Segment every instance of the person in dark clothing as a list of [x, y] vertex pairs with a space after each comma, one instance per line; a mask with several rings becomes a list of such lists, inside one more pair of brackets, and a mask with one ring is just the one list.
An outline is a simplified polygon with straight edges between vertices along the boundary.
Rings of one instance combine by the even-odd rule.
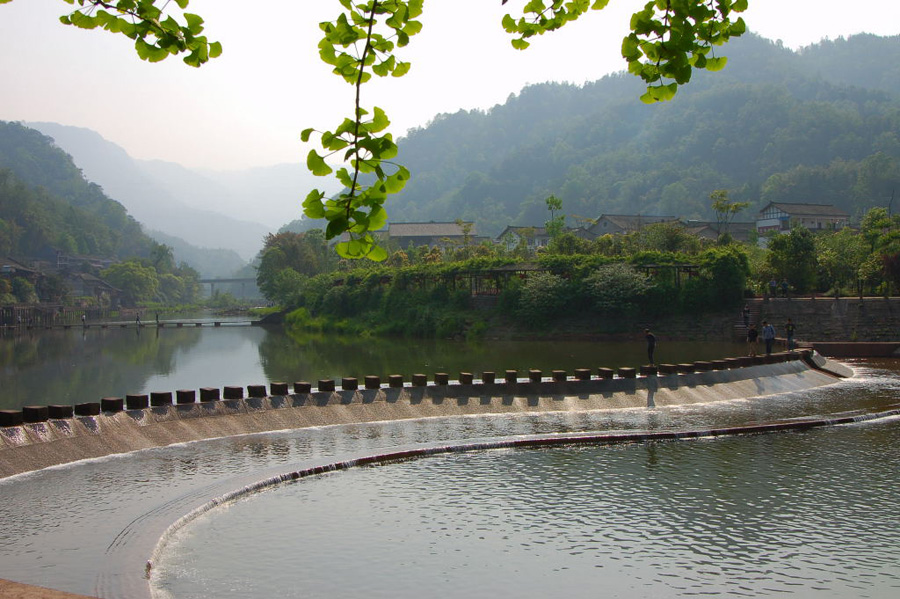
[[645, 329], [645, 336], [647, 344], [647, 351], [649, 363], [650, 365], [654, 365], [654, 355], [656, 344], [656, 338], [653, 334], [649, 329]]
[[791, 351], [794, 349], [794, 342], [795, 324], [793, 323], [791, 318], [788, 318], [785, 326], [785, 330], [787, 339], [788, 350]]
[[766, 355], [770, 355], [775, 341], [776, 333], [773, 325], [770, 324], [763, 320], [762, 337], [765, 344], [766, 351]]
[[751, 324], [749, 329], [747, 333], [748, 353], [749, 356], [756, 356], [756, 352], [758, 336], [758, 332], [756, 328], [755, 324]]
[[743, 307], [742, 313], [743, 321], [745, 328], [749, 328], [750, 315], [750, 311], [749, 304], [745, 304], [744, 309]]

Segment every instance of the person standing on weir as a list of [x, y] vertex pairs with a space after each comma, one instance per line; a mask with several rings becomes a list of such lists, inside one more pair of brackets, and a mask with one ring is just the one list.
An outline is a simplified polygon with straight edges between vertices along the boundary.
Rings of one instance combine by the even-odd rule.
[[751, 324], [747, 332], [748, 355], [752, 357], [756, 356], [756, 349], [757, 345], [758, 333], [755, 324]]
[[773, 326], [765, 321], [763, 321], [762, 336], [766, 349], [766, 356], [771, 354], [776, 334]]
[[653, 334], [649, 329], [645, 329], [645, 336], [647, 344], [647, 350], [649, 365], [654, 365], [654, 355], [656, 344], [656, 338]]
[[788, 318], [785, 326], [785, 330], [787, 339], [788, 350], [791, 351], [794, 349], [794, 344], [795, 324], [793, 323], [791, 318]]

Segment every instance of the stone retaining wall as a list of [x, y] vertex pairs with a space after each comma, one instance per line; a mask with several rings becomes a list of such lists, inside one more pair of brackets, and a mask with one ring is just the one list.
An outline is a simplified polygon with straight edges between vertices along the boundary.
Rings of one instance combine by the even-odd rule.
[[777, 298], [759, 302], [760, 320], [767, 320], [775, 325], [777, 334], [784, 337], [784, 324], [789, 317], [796, 325], [796, 338], [806, 341], [833, 341], [837, 342], [872, 341], [881, 342], [900, 341], [900, 298], [852, 298], [786, 298]]

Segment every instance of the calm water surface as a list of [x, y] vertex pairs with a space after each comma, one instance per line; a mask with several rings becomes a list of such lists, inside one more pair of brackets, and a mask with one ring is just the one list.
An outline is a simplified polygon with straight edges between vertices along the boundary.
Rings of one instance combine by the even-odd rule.
[[[133, 393], [282, 382], [309, 381], [378, 375], [402, 374], [448, 372], [455, 378], [459, 372], [520, 370], [523, 376], [529, 367], [543, 370], [630, 366], [645, 364], [646, 358], [642, 337], [625, 344], [578, 342], [510, 342], [488, 341], [473, 343], [445, 340], [400, 340], [290, 336], [280, 328], [241, 326], [162, 328], [148, 326], [141, 329], [133, 328], [42, 330], [0, 335], [0, 409], [17, 409], [24, 405], [73, 404]], [[657, 362], [679, 362], [742, 355], [743, 344], [662, 342], [656, 352]]]
[[897, 597], [900, 592], [900, 528], [896, 471], [900, 465], [900, 425], [891, 422], [803, 433], [676, 443], [460, 454], [345, 472], [296, 483], [236, 503], [202, 519], [181, 535], [161, 569], [158, 596], [183, 598], [276, 597], [665, 597], [688, 596]]

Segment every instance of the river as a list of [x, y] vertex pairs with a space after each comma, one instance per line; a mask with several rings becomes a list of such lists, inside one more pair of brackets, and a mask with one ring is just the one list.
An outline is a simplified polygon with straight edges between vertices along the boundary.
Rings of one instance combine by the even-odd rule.
[[[721, 425], [884, 410], [900, 401], [899, 360], [852, 361], [855, 377], [803, 392], [677, 407], [455, 417], [323, 427], [210, 440], [79, 462], [0, 480], [0, 577], [107, 598], [419, 597], [550, 596], [688, 597], [693, 595], [894, 598], [900, 590], [900, 522], [896, 515], [900, 461], [900, 419], [895, 417], [811, 431], [613, 446], [477, 451], [331, 473], [257, 493], [215, 509], [184, 527], [164, 548], [147, 584], [142, 569], [162, 533], [177, 519], [214, 498], [281, 473], [400, 448], [522, 436], [602, 431], [702, 430]], [[245, 325], [155, 330], [70, 330], [4, 339], [3, 393], [18, 375], [16, 403], [70, 403], [132, 392], [396, 373], [633, 366], [643, 362], [644, 343], [483, 342], [353, 340], [290, 336], [279, 330]], [[741, 354], [740, 344], [663, 343], [658, 348], [659, 361], [706, 359]], [[13, 348], [30, 348], [27, 360]]]
[[[530, 367], [542, 370], [564, 369], [631, 366], [647, 363], [643, 335], [636, 336], [634, 343], [608, 343], [565, 341], [483, 341], [475, 343], [451, 340], [364, 339], [316, 335], [289, 335], [282, 328], [229, 324], [227, 319], [222, 326], [182, 327], [105, 328], [38, 330], [0, 335], [0, 409], [17, 409], [26, 405], [74, 404], [130, 394], [281, 382], [309, 381], [315, 385], [318, 380], [379, 375], [386, 381], [388, 375], [422, 373], [430, 377], [437, 372], [447, 372], [454, 380], [460, 372], [520, 370], [522, 377]], [[660, 342], [655, 354], [657, 362], [684, 362], [742, 355], [745, 348], [740, 344], [721, 342]]]

